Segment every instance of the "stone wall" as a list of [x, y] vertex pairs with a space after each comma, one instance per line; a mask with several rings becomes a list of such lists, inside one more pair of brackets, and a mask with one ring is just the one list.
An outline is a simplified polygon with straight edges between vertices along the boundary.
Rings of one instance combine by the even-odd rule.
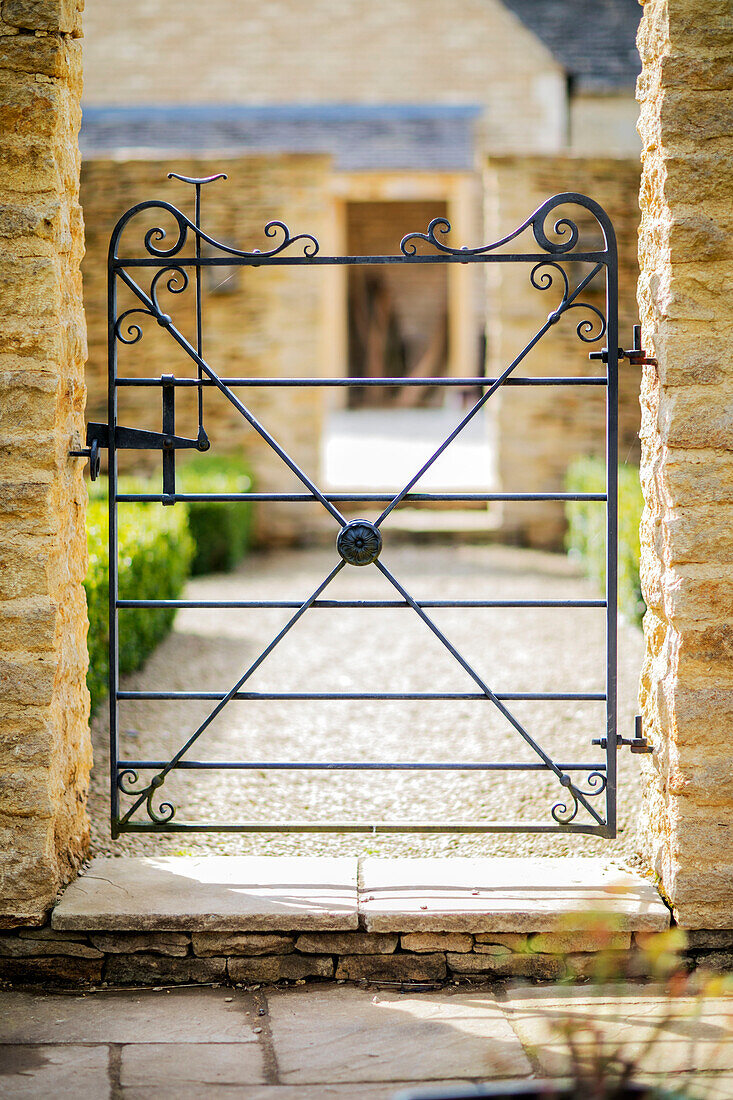
[[392, 0], [385, 5], [366, 0], [271, 0], [267, 3], [237, 0], [206, 0], [206, 20], [201, 19], [201, 0], [176, 0], [174, 17], [169, 5], [148, 0], [95, 0], [87, 14], [85, 52], [86, 104], [255, 103], [477, 104], [483, 106], [479, 137], [480, 147], [496, 150], [556, 150], [564, 145], [566, 133], [566, 81], [564, 71], [543, 44], [498, 0], [461, 0], [460, 19], [452, 0]]
[[[243, 248], [272, 247], [262, 230], [269, 220], [282, 219], [294, 233], [315, 234], [324, 252], [330, 251], [333, 227], [327, 178], [330, 161], [322, 156], [269, 154], [200, 160], [166, 159], [90, 160], [83, 165], [81, 192], [87, 230], [87, 248], [83, 266], [84, 294], [89, 334], [88, 415], [90, 420], [107, 420], [107, 253], [112, 230], [119, 217], [137, 202], [160, 197], [192, 214], [193, 188], [166, 178], [171, 169], [188, 176], [206, 176], [223, 169], [229, 176], [202, 189], [202, 225], [214, 239]], [[324, 268], [211, 268], [204, 278], [204, 355], [219, 375], [230, 377], [316, 376], [330, 372], [324, 355], [328, 274]], [[316, 389], [248, 389], [236, 391], [255, 415], [311, 477], [318, 478], [323, 392]], [[303, 491], [303, 486], [220, 392], [205, 390], [205, 426], [212, 443], [212, 453], [243, 453], [251, 463], [259, 491]], [[164, 373], [195, 377], [196, 366], [159, 326], [144, 323], [142, 340], [129, 348], [118, 343], [120, 375], [159, 377]], [[319, 505], [258, 505], [257, 526], [272, 541], [302, 537], [321, 520]], [[120, 391], [119, 423], [161, 431], [161, 391], [134, 387]], [[193, 279], [187, 291], [177, 296], [162, 292], [175, 324], [195, 343]], [[144, 255], [143, 238], [147, 229], [159, 223], [172, 232], [172, 226], [153, 212], [146, 212], [127, 227], [120, 251]], [[176, 420], [178, 434], [196, 434], [196, 405], [193, 391], [177, 391]], [[151, 452], [120, 454], [120, 469], [139, 468], [141, 462], [159, 474], [161, 464]], [[135, 301], [120, 293], [119, 313]]]
[[[123, 932], [58, 932], [47, 926], [41, 929], [20, 929], [15, 934], [0, 936], [0, 979], [21, 984], [50, 983], [74, 987], [89, 985], [154, 985], [187, 983], [253, 985], [310, 979], [328, 979], [395, 983], [428, 982], [493, 981], [504, 978], [527, 978], [543, 981], [583, 979], [598, 973], [642, 976], [648, 973], [651, 958], [643, 950], [655, 933], [606, 932], [462, 933], [299, 932], [286, 929], [270, 933], [193, 931]], [[700, 943], [691, 942], [690, 960], [709, 969], [726, 969], [730, 962], [733, 933], [725, 938], [702, 932]]]
[[[550, 195], [567, 191], [585, 193], [606, 209], [616, 229], [619, 252], [619, 333], [628, 348], [637, 317], [636, 294], [639, 163], [632, 159], [554, 157], [490, 158], [486, 169], [485, 240], [496, 240], [518, 226]], [[563, 490], [566, 467], [576, 456], [605, 454], [605, 389], [584, 387], [535, 387], [504, 389], [491, 398], [497, 440], [499, 481], [503, 492]], [[488, 264], [487, 349], [487, 376], [497, 377], [523, 348], [561, 297], [556, 286], [544, 292], [531, 287], [529, 266], [520, 264]], [[575, 329], [584, 314], [572, 311], [539, 342], [515, 373], [522, 375], [603, 375], [603, 364], [588, 361], [588, 353], [605, 345], [581, 343]], [[505, 536], [538, 547], [561, 548], [565, 524], [562, 504], [552, 502], [504, 504], [502, 527]], [[639, 371], [624, 361], [620, 367], [619, 403], [620, 461], [638, 461]], [[585, 300], [604, 308], [604, 287], [600, 285], [582, 296]], [[530, 230], [511, 247], [539, 251]], [[600, 244], [600, 234], [592, 217], [578, 224]], [[570, 265], [571, 284], [576, 285], [589, 270], [578, 264]], [[577, 218], [579, 208], [567, 208], [568, 216]]]
[[86, 608], [82, 584], [86, 563], [84, 520], [86, 498], [80, 461], [67, 455], [83, 431], [85, 334], [79, 268], [83, 247], [83, 226], [78, 197], [79, 160], [77, 143], [81, 83], [80, 0], [3, 0], [0, 27], [0, 232], [3, 247], [0, 263], [0, 429], [2, 536], [0, 583], [0, 926], [42, 922], [61, 885], [70, 879], [88, 847], [88, 827], [85, 804], [91, 755], [87, 722], [89, 702], [84, 680], [86, 667]]
[[655, 745], [655, 755], [646, 760], [646, 791], [642, 825], [646, 853], [679, 920], [686, 927], [733, 927], [733, 858], [730, 845], [733, 708], [732, 698], [733, 580], [733, 367], [733, 216], [731, 212], [733, 135], [733, 13], [727, 0], [707, 0], [704, 20], [694, 0], [648, 0], [638, 38], [644, 68], [639, 84], [643, 162], [639, 300], [645, 344], [657, 358], [658, 367], [645, 367], [642, 394], [642, 477], [646, 506], [642, 528], [642, 582], [649, 610], [645, 618], [646, 656], [640, 691], [645, 733]]

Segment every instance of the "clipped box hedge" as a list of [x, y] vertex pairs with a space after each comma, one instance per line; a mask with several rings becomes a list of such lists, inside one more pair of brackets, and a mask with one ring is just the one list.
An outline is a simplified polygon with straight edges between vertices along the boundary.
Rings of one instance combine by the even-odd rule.
[[[189, 575], [232, 570], [247, 551], [252, 523], [252, 506], [247, 502], [194, 502], [168, 507], [153, 503], [123, 504], [118, 507], [119, 598], [178, 599]], [[108, 485], [105, 477], [91, 484], [87, 523], [89, 565], [85, 582], [89, 619], [89, 668], [87, 678], [93, 709], [107, 693], [108, 667]], [[136, 670], [172, 627], [176, 609], [120, 610], [119, 662], [121, 675]], [[252, 482], [244, 462], [235, 458], [215, 458], [202, 453], [177, 469], [177, 489], [183, 493], [240, 493], [249, 491]], [[160, 479], [124, 476], [120, 479], [119, 492], [160, 494]]]
[[[192, 568], [193, 575], [231, 571], [244, 556], [249, 546], [252, 527], [252, 505], [248, 502], [191, 502], [187, 504], [190, 530], [195, 546]], [[181, 466], [177, 472], [177, 488], [180, 493], [244, 493], [251, 489], [252, 481], [247, 467], [242, 461], [231, 457], [219, 458], [200, 453]]]
[[[618, 472], [618, 608], [633, 622], [640, 623], [645, 607], [641, 592], [639, 572], [640, 552], [640, 538], [639, 531], [643, 506], [643, 499], [637, 467], [621, 465]], [[585, 573], [601, 587], [605, 585], [605, 507], [597, 502], [568, 502], [565, 507], [568, 526], [566, 544], [569, 553], [581, 562]], [[566, 478], [566, 489], [570, 492], [605, 492], [605, 464], [601, 459], [583, 458], [577, 460], [570, 466]]]
[[[124, 599], [140, 598], [179, 599], [190, 571], [193, 549], [185, 508], [165, 508], [161, 505], [120, 505], [118, 517], [119, 598]], [[89, 666], [87, 678], [93, 709], [107, 693], [108, 670], [108, 592], [109, 576], [108, 553], [108, 508], [106, 499], [90, 500], [87, 516], [89, 563], [85, 583], [89, 620], [88, 640]], [[119, 667], [122, 674], [136, 670], [172, 627], [176, 609], [122, 610], [119, 614]]]

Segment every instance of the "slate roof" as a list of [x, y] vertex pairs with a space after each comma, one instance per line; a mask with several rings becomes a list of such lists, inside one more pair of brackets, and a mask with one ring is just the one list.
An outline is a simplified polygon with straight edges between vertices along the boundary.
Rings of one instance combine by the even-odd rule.
[[344, 170], [393, 169], [469, 171], [474, 168], [474, 122], [482, 109], [478, 106], [404, 105], [330, 105], [246, 106], [193, 105], [106, 107], [86, 107], [83, 111], [80, 145], [83, 156], [89, 157], [123, 149], [163, 150], [192, 155], [225, 150], [332, 153], [337, 168]]
[[632, 91], [641, 66], [635, 43], [641, 12], [639, 0], [502, 0], [503, 4], [509, 9], [540, 39], [566, 71], [577, 90], [591, 92]]

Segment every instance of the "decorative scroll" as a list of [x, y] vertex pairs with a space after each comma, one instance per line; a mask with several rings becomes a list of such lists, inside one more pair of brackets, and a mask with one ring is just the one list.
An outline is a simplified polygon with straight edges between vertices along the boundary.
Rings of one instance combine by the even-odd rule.
[[[594, 319], [585, 318], [580, 321], [576, 328], [577, 335], [583, 342], [592, 343], [601, 339], [606, 333], [606, 319], [601, 310], [591, 303], [575, 300], [581, 289], [591, 281], [599, 269], [598, 265], [571, 294], [567, 273], [560, 263], [552, 260], [538, 262], [530, 271], [530, 280], [533, 288], [544, 291], [554, 287], [557, 273], [562, 279], [563, 292], [560, 304], [547, 318], [554, 325], [569, 309], [581, 309], [594, 315]], [[599, 323], [598, 330], [594, 331], [596, 327], [596, 318]]]
[[122, 820], [126, 823], [136, 808], [144, 799], [148, 815], [155, 824], [163, 825], [169, 823], [175, 815], [176, 810], [171, 802], [162, 802], [156, 810], [153, 804], [153, 800], [156, 790], [163, 785], [165, 777], [162, 773], [154, 776], [148, 785], [137, 789], [129, 785], [139, 783], [139, 777], [137, 772], [130, 768], [119, 773], [117, 783], [120, 790], [123, 794], [139, 799], [136, 805], [131, 808]]
[[589, 789], [585, 790], [573, 783], [569, 775], [564, 774], [560, 781], [563, 786], [567, 788], [570, 797], [563, 802], [557, 802], [552, 806], [551, 815], [558, 824], [565, 825], [571, 823], [578, 813], [580, 803], [578, 795], [582, 798], [596, 797], [604, 792], [607, 786], [607, 779], [606, 775], [598, 771], [589, 772], [587, 779]]
[[553, 231], [558, 240], [551, 240], [546, 231], [547, 218], [555, 208], [565, 205], [578, 205], [590, 211], [603, 231], [606, 247], [612, 239], [613, 232], [604, 210], [591, 199], [578, 193], [562, 193], [547, 200], [515, 230], [497, 241], [474, 248], [463, 246], [455, 249], [436, 237], [436, 231], [443, 236], [451, 231], [450, 221], [443, 217], [437, 217], [431, 221], [425, 233], [410, 233], [401, 240], [400, 250], [404, 256], [415, 256], [417, 250], [416, 241], [423, 241], [446, 255], [458, 257], [482, 256], [494, 251], [515, 239], [531, 227], [536, 242], [543, 251], [556, 255], [565, 255], [575, 248], [581, 235], [576, 222], [564, 216], [554, 222]]
[[272, 240], [282, 234], [282, 239], [270, 249], [241, 250], [217, 241], [192, 221], [178, 208], [163, 200], [147, 200], [131, 208], [118, 222], [112, 236], [112, 259], [118, 259], [118, 247], [123, 230], [134, 217], [145, 210], [164, 211], [171, 215], [177, 226], [177, 236], [168, 247], [162, 247], [162, 243], [169, 240], [168, 231], [161, 226], [154, 226], [145, 231], [144, 246], [148, 254], [155, 258], [166, 259], [178, 256], [191, 235], [195, 239], [206, 242], [222, 254], [253, 261], [271, 259], [298, 242], [303, 242], [303, 256], [310, 259], [319, 252], [320, 244], [314, 236], [306, 233], [293, 235], [285, 223], [278, 220], [269, 221], [264, 228], [264, 235]]

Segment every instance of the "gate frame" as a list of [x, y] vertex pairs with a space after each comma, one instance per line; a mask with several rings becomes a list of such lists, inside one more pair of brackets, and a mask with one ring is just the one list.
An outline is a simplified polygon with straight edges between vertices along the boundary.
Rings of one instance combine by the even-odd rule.
[[[618, 263], [615, 233], [608, 215], [595, 200], [573, 191], [547, 198], [517, 229], [495, 242], [474, 248], [453, 248], [436, 237], [451, 232], [446, 218], [433, 218], [425, 233], [411, 232], [401, 240], [399, 256], [321, 256], [317, 239], [306, 232], [293, 236], [282, 221], [270, 221], [263, 230], [268, 238], [283, 238], [268, 251], [234, 249], [211, 238], [201, 227], [201, 188], [226, 176], [222, 173], [200, 179], [168, 173], [195, 188], [194, 221], [166, 200], [147, 200], [132, 207], [119, 219], [111, 237], [108, 260], [108, 424], [88, 424], [87, 451], [93, 480], [99, 473], [99, 448], [109, 448], [109, 661], [111, 837], [127, 832], [506, 833], [581, 833], [611, 838], [616, 835], [617, 745], [629, 744], [635, 752], [649, 751], [639, 729], [632, 742], [617, 735], [617, 567], [618, 363], [624, 356], [634, 363], [647, 362], [636, 328], [633, 350], [618, 347]], [[537, 291], [551, 290], [562, 277], [563, 299], [514, 360], [497, 378], [220, 378], [203, 357], [203, 301], [201, 271], [204, 267], [318, 266], [498, 263], [531, 264], [530, 281]], [[238, 601], [224, 606], [295, 607], [297, 612], [229, 692], [120, 692], [118, 665], [118, 610], [126, 608], [203, 607], [207, 601], [119, 600], [117, 546], [117, 504], [125, 502], [157, 502], [166, 505], [194, 500], [319, 501], [341, 525], [337, 545], [342, 559], [307, 601]], [[411, 503], [433, 501], [582, 500], [606, 504], [606, 582], [603, 600], [416, 601], [379, 561], [381, 523], [403, 499]], [[170, 770], [206, 767], [254, 770], [518, 770], [555, 772], [565, 798], [551, 807], [551, 822], [173, 822], [175, 807], [169, 802], [153, 804]], [[293, 763], [183, 761], [183, 756], [230, 699], [281, 697], [305, 699], [443, 699], [488, 698], [540, 756], [542, 763]], [[481, 387], [482, 394], [439, 448], [398, 494], [323, 494], [233, 393], [235, 388], [279, 386], [394, 386], [403, 385]], [[606, 388], [606, 493], [411, 493], [419, 478], [502, 385], [602, 386]], [[482, 689], [478, 696], [454, 693], [242, 693], [240, 687], [308, 608], [313, 606], [410, 606]], [[493, 693], [423, 610], [426, 606], [481, 606], [606, 607], [606, 672], [604, 693]], [[217, 387], [307, 487], [309, 493], [181, 494], [175, 491], [175, 450], [209, 448], [204, 425], [203, 390]], [[118, 705], [120, 698], [215, 698], [219, 703], [171, 761], [119, 760]], [[606, 735], [591, 742], [605, 750], [605, 763], [555, 764], [502, 703], [506, 699], [605, 701]], [[580, 340], [591, 345], [606, 337], [606, 347], [588, 356], [605, 364], [606, 376], [516, 377], [512, 373], [533, 347], [572, 308], [588, 312], [575, 328]], [[144, 333], [132, 314], [147, 314], [166, 330], [197, 366], [196, 377], [120, 378], [117, 369], [117, 343], [136, 344]], [[325, 587], [347, 562], [353, 565], [375, 564], [402, 597], [400, 601], [318, 601]], [[163, 468], [162, 494], [117, 493], [117, 450], [160, 449]], [[123, 427], [117, 424], [117, 390], [125, 385], [161, 388], [163, 409], [161, 434]], [[195, 271], [196, 347], [187, 341], [158, 302], [158, 283], [162, 278], [169, 293], [182, 293], [189, 285], [188, 269]], [[145, 255], [119, 256], [122, 233], [134, 217], [148, 209], [167, 213], [176, 223], [179, 237], [165, 249], [166, 229], [152, 225], [144, 234]], [[552, 241], [544, 228], [553, 209], [577, 205], [592, 215], [603, 234], [604, 249], [576, 249], [581, 231], [567, 213], [554, 222]], [[196, 440], [175, 436], [175, 389], [194, 386], [198, 393], [198, 432]], [[346, 520], [336, 504], [356, 501], [388, 504], [377, 521]], [[605, 274], [605, 314], [578, 296], [602, 270]], [[530, 229], [541, 253], [497, 251]], [[563, 262], [591, 264], [591, 271], [572, 289]], [[140, 304], [117, 313], [117, 280], [126, 285]], [[153, 269], [149, 294], [129, 275], [127, 269]], [[587, 800], [605, 793], [605, 817]], [[569, 772], [584, 771], [589, 789], [580, 789]], [[134, 790], [142, 770], [156, 771], [150, 782]], [[149, 821], [131, 820], [144, 802]], [[134, 800], [120, 817], [120, 793]], [[192, 233], [195, 255], [180, 255]], [[592, 823], [574, 821], [581, 804]], [[202, 240], [220, 255], [202, 256]], [[302, 255], [282, 254], [301, 241]]]

